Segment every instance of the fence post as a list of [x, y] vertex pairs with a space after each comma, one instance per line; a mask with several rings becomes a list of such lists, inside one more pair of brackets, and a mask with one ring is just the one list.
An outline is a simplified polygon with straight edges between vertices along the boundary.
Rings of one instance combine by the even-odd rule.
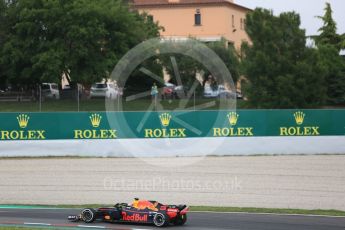
[[79, 91], [79, 86], [77, 83], [77, 102], [78, 112], [80, 112], [80, 104]]
[[120, 109], [120, 97], [121, 97], [119, 93], [118, 92], [117, 99], [117, 109], [118, 113]]
[[41, 85], [39, 85], [39, 112], [42, 112], [42, 98]]
[[196, 95], [194, 90], [194, 111], [196, 111]]

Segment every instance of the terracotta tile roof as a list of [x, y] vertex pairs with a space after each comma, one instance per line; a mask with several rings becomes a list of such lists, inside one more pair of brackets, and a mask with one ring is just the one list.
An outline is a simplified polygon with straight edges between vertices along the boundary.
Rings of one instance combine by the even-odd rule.
[[214, 5], [223, 4], [229, 4], [236, 7], [242, 8], [247, 10], [251, 10], [251, 9], [238, 5], [234, 3], [230, 0], [131, 0], [132, 4], [136, 7], [155, 6], [164, 6], [171, 5], [169, 6], [176, 5], [199, 5], [210, 4]]

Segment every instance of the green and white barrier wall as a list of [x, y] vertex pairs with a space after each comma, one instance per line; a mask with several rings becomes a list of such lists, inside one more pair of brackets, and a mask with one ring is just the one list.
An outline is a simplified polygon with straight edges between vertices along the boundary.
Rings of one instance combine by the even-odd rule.
[[168, 156], [227, 155], [274, 154], [345, 154], [345, 110], [239, 110], [237, 111], [200, 111], [162, 112], [110, 112], [76, 113], [0, 113], [0, 156], [63, 156], [67, 155], [86, 156], [117, 156], [121, 157]]

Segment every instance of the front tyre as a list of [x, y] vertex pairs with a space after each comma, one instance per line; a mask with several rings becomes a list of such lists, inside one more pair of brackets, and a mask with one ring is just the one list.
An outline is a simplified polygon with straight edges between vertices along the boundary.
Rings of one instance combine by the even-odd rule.
[[96, 211], [94, 209], [88, 208], [86, 209], [84, 209], [81, 213], [81, 219], [86, 223], [91, 223], [95, 221], [96, 217]]
[[153, 222], [155, 226], [160, 227], [166, 226], [168, 224], [166, 216], [161, 213], [156, 213], [153, 219]]
[[179, 226], [180, 226], [184, 225], [187, 221], [187, 216], [185, 213], [184, 215], [178, 216], [176, 220], [174, 221], [174, 225]]

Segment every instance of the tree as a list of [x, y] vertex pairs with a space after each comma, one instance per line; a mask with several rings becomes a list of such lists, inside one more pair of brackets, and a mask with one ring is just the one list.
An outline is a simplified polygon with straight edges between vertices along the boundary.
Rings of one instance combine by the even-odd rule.
[[4, 25], [5, 19], [5, 12], [7, 7], [6, 6], [5, 0], [0, 0], [0, 44], [3, 44], [5, 33], [5, 23]]
[[171, 77], [170, 82], [177, 85], [179, 84], [175, 71], [177, 71], [180, 76], [183, 86], [187, 88], [190, 88], [196, 80], [196, 74], [202, 70], [202, 66], [199, 62], [188, 56], [186, 56], [182, 54], [174, 54], [172, 55], [161, 55], [159, 59], [163, 62], [162, 63], [170, 77]]
[[[129, 95], [137, 93], [141, 93], [144, 91], [150, 90], [153, 84], [156, 83], [162, 86], [161, 84], [157, 83], [154, 79], [150, 77], [146, 74], [141, 71], [142, 68], [149, 70], [153, 73], [162, 78], [163, 78], [163, 67], [158, 61], [157, 57], [152, 57], [147, 60], [145, 60], [133, 71], [125, 82], [126, 94]], [[159, 31], [165, 29], [159, 25], [153, 22], [153, 18], [145, 12], [141, 14], [137, 14], [139, 21], [145, 22], [146, 27], [145, 28], [145, 32], [147, 33], [146, 38], [150, 38], [159, 37]]]
[[10, 4], [6, 20], [10, 23], [9, 30], [9, 36], [4, 45], [1, 61], [6, 67], [6, 72], [10, 77], [12, 82], [23, 84], [34, 84], [42, 82], [60, 82], [61, 76], [65, 74], [68, 80], [85, 84], [90, 84], [103, 78], [107, 78], [119, 59], [131, 48], [145, 39], [159, 35], [159, 29], [158, 25], [148, 20], [144, 20], [146, 16], [132, 10], [120, 0], [100, 0], [96, 1], [90, 0], [17, 0], [17, 4]]
[[326, 77], [327, 95], [327, 99], [328, 103], [333, 104], [345, 104], [345, 62], [343, 58], [339, 54], [338, 49], [331, 45], [319, 45], [319, 49], [321, 57], [321, 61], [327, 72]]
[[126, 95], [130, 95], [144, 92], [150, 90], [154, 83], [156, 83], [159, 87], [163, 87], [163, 85], [142, 71], [142, 68], [151, 72], [162, 79], [163, 79], [163, 68], [161, 64], [158, 60], [157, 57], [152, 57], [147, 60], [143, 61], [130, 75], [126, 81], [125, 84], [126, 91], [125, 92]]
[[207, 45], [220, 57], [227, 67], [231, 74], [231, 76], [235, 84], [236, 84], [240, 77], [240, 69], [239, 71], [240, 65], [239, 58], [236, 50], [234, 46], [232, 45], [228, 45], [228, 47], [225, 46], [226, 42], [223, 38], [220, 42], [216, 42], [210, 43]]
[[245, 77], [249, 80], [245, 92], [251, 105], [257, 108], [306, 108], [321, 105], [324, 101], [325, 97], [324, 76], [325, 69], [320, 65], [320, 59], [318, 50], [306, 47], [306, 40], [305, 31], [300, 28], [300, 19], [299, 15], [293, 12], [283, 13], [278, 16], [274, 16], [272, 11], [261, 9], [257, 9], [247, 15], [247, 23], [246, 30], [253, 44], [246, 43], [242, 46], [244, 57], [242, 63]]
[[[185, 87], [190, 89], [196, 80], [197, 73], [203, 73], [203, 79], [198, 79], [204, 81], [195, 89], [199, 93], [203, 93], [203, 87], [208, 77], [211, 73], [202, 64], [190, 57], [182, 54], [174, 54], [173, 57], [175, 58], [181, 78], [181, 79]], [[221, 41], [213, 42], [208, 43], [207, 46], [211, 49], [217, 54], [227, 67], [231, 74], [233, 81], [236, 83], [239, 78], [240, 73], [239, 68], [239, 58], [233, 45], [226, 46], [226, 40], [222, 39]], [[170, 76], [175, 76], [175, 71], [171, 59], [171, 55], [166, 55], [163, 57], [159, 57], [162, 61], [165, 68]], [[178, 83], [174, 77], [171, 80], [172, 83], [176, 84]]]
[[318, 16], [323, 22], [323, 26], [318, 30], [321, 32], [320, 35], [316, 36], [316, 44], [320, 52], [323, 66], [326, 68], [327, 72], [326, 76], [327, 94], [328, 103], [335, 104], [340, 104], [345, 102], [345, 62], [343, 58], [338, 54], [343, 46], [344, 47], [344, 40], [341, 35], [337, 34], [337, 28], [336, 23], [333, 19], [332, 14], [332, 9], [330, 4], [326, 3], [325, 13], [324, 16]]
[[316, 43], [318, 46], [327, 44], [333, 46], [338, 49], [338, 53], [339, 52], [342, 46], [342, 41], [343, 43], [342, 36], [338, 34], [337, 33], [337, 25], [332, 16], [333, 12], [330, 3], [326, 3], [325, 12], [324, 16], [317, 16], [317, 18], [321, 19], [323, 22], [323, 26], [319, 29], [320, 35], [316, 37]]
[[[5, 14], [7, 7], [5, 0], [0, 0], [0, 55], [1, 55], [6, 35], [5, 28]], [[4, 88], [5, 84], [6, 84], [7, 78], [4, 73], [4, 66], [0, 64], [0, 88]]]

